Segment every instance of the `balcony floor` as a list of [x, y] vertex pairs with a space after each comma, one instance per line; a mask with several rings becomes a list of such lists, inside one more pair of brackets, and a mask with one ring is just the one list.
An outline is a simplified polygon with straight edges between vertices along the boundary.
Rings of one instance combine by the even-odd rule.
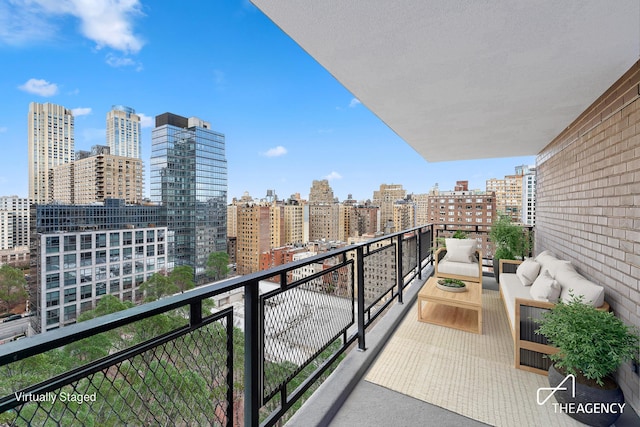
[[[487, 373], [488, 369], [483, 369], [488, 360], [478, 362], [477, 369], [468, 368], [457, 384], [441, 387], [441, 392], [446, 394], [449, 399], [465, 399], [465, 393], [457, 393], [456, 388], [473, 386], [477, 392], [469, 394], [463, 402], [470, 401], [466, 413], [489, 412], [481, 416], [466, 416], [409, 395], [413, 394], [422, 398], [429, 395], [422, 387], [429, 386], [412, 384], [425, 376], [424, 372], [419, 373], [420, 359], [416, 362], [416, 358], [433, 356], [422, 356], [409, 348], [410, 344], [406, 339], [407, 328], [420, 331], [425, 328], [434, 328], [445, 333], [447, 328], [417, 323], [415, 297], [423, 281], [409, 288], [405, 297], [406, 304], [394, 306], [367, 335], [367, 352], [353, 351], [330, 378], [289, 422], [286, 426], [319, 425], [344, 426], [362, 425], [381, 426], [390, 425], [413, 426], [436, 425], [447, 426], [514, 425], [539, 425], [543, 422], [548, 425], [578, 426], [583, 425], [562, 414], [549, 413], [536, 404], [536, 387], [547, 386], [545, 377], [515, 369], [511, 366], [504, 370], [504, 363], [514, 363], [512, 354], [501, 355], [499, 363], [503, 363], [502, 374]], [[515, 399], [517, 410], [506, 416], [502, 414], [494, 417], [486, 407], [500, 408], [501, 402], [486, 402], [491, 398], [501, 394], [504, 399], [504, 394], [521, 393], [520, 397]], [[631, 407], [627, 407], [623, 415], [615, 425], [619, 427], [640, 425], [640, 420]], [[467, 344], [476, 347], [480, 344], [484, 347], [475, 351], [492, 352], [496, 349], [486, 350], [493, 345], [481, 342], [491, 339], [488, 334], [480, 335], [470, 334]], [[523, 380], [529, 381], [524, 389], [497, 390], [496, 383], [513, 384]], [[483, 277], [483, 289], [496, 291], [498, 286], [493, 277]], [[487, 381], [487, 375], [503, 375], [496, 381]], [[513, 346], [499, 351], [508, 353], [513, 351]], [[454, 331], [453, 337], [469, 333]], [[485, 322], [492, 322], [485, 309]], [[473, 418], [483, 419], [490, 424], [485, 424]], [[491, 292], [491, 296], [495, 307], [495, 293]], [[482, 387], [491, 387], [485, 394]]]

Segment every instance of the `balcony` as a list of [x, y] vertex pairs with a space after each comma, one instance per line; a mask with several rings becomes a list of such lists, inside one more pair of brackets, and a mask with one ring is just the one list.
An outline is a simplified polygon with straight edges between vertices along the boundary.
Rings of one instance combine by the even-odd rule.
[[[502, 325], [507, 335], [499, 346], [492, 327], [479, 336], [456, 330], [448, 337], [449, 329], [416, 321], [415, 306], [416, 294], [432, 271], [431, 247], [437, 227], [423, 226], [330, 252], [262, 272], [203, 286], [188, 292], [0, 346], [0, 380], [3, 396], [0, 400], [0, 422], [15, 425], [79, 424], [108, 425], [283, 425], [387, 425], [402, 416], [404, 425], [422, 425], [440, 420], [451, 425], [482, 425], [473, 418], [496, 425], [511, 425], [502, 418], [487, 418], [487, 414], [470, 415], [468, 408], [452, 412], [426, 402], [430, 387], [424, 379], [438, 375], [420, 372], [420, 367], [442, 363], [441, 349], [459, 340], [469, 347], [451, 362], [468, 370], [458, 375], [451, 366], [455, 382], [439, 384], [439, 392], [455, 404], [461, 387], [476, 387], [472, 407], [491, 407], [505, 403], [494, 398], [512, 392], [522, 382], [519, 392], [531, 392], [530, 409], [521, 403], [516, 410], [525, 414], [518, 425], [546, 420], [560, 426], [548, 407], [542, 414], [535, 401], [535, 389], [544, 385], [547, 378], [513, 368], [513, 350], [508, 326]], [[244, 305], [211, 310], [208, 298], [244, 290]], [[410, 346], [406, 328], [443, 333], [430, 343], [417, 342], [421, 349]], [[488, 359], [502, 361], [500, 380], [509, 387], [505, 391], [487, 378], [493, 365], [482, 366]], [[497, 285], [489, 271], [483, 279], [484, 298], [499, 302]], [[507, 321], [500, 303], [494, 320], [490, 307], [484, 308], [486, 322]], [[619, 426], [639, 421], [628, 411]], [[318, 389], [319, 381], [328, 378]]]

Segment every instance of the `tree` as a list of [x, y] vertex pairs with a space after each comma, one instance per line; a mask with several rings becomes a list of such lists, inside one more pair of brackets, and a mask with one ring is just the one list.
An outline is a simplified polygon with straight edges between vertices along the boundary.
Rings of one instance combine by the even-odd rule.
[[206, 274], [215, 281], [220, 280], [225, 278], [229, 272], [229, 255], [225, 252], [212, 252], [208, 257]]
[[22, 271], [6, 264], [0, 267], [0, 304], [5, 304], [7, 310], [9, 310], [19, 303], [26, 301], [27, 296], [26, 285], [26, 280]]
[[194, 280], [194, 272], [192, 267], [186, 265], [182, 265], [174, 268], [169, 277], [170, 282], [178, 288], [176, 289], [182, 292], [191, 289], [195, 287]]
[[171, 278], [159, 273], [154, 273], [151, 277], [140, 286], [140, 290], [145, 293], [145, 302], [149, 302], [154, 301], [168, 295], [172, 295], [178, 291], [178, 287]]

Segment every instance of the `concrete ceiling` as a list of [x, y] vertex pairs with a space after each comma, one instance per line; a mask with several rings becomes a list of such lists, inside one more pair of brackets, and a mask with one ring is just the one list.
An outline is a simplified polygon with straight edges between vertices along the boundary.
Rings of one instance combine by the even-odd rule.
[[428, 161], [439, 161], [534, 155], [538, 153], [640, 58], [640, 0], [634, 0], [494, 0], [359, 0], [251, 0], [257, 7], [324, 67], [357, 98]]

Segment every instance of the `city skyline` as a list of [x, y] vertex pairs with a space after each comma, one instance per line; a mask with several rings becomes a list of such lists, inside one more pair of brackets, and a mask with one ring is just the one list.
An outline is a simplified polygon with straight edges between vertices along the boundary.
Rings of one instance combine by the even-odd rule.
[[[64, 12], [54, 12], [44, 0], [22, 6], [0, 1], [0, 10], [9, 31], [0, 33], [0, 50], [4, 63], [11, 64], [0, 86], [4, 101], [0, 106], [0, 138], [5, 154], [0, 161], [0, 195], [28, 196], [27, 117], [29, 102], [59, 104], [74, 111], [75, 131], [75, 150], [89, 150], [94, 144], [106, 145], [106, 115], [113, 105], [127, 105], [142, 117], [142, 159], [145, 165], [145, 198], [150, 196], [151, 131], [154, 117], [171, 110], [202, 118], [226, 136], [229, 167], [228, 201], [246, 192], [261, 199], [272, 188], [282, 200], [297, 192], [306, 199], [313, 180], [328, 179], [336, 197], [343, 201], [351, 193], [356, 200], [370, 199], [380, 184], [402, 184], [408, 193], [427, 193], [437, 182], [442, 190], [452, 189], [457, 180], [469, 180], [469, 188], [484, 189], [486, 180], [512, 174], [516, 165], [536, 163], [534, 157], [510, 158], [437, 163], [428, 163], [422, 158], [261, 13], [246, 1], [205, 4], [178, 8], [145, 2], [116, 3], [102, 18], [115, 25], [91, 28], [93, 18], [72, 2]], [[190, 19], [189, 34], [165, 29]], [[96, 2], [95, 11], [107, 4]]]

